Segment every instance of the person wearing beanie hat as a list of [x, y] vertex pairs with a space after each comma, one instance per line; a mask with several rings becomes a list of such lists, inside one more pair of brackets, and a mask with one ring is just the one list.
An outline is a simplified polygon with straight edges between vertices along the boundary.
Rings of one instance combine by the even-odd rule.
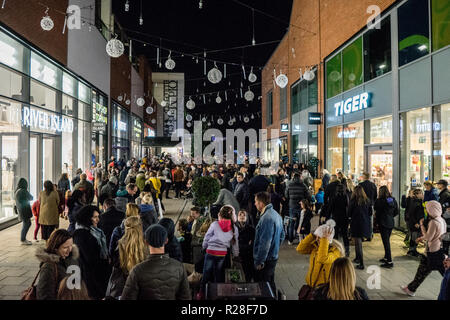
[[443, 250], [441, 248], [441, 238], [445, 233], [447, 227], [445, 221], [442, 217], [442, 209], [440, 203], [434, 200], [426, 202], [426, 208], [429, 218], [428, 227], [425, 229], [424, 219], [420, 219], [420, 226], [423, 236], [416, 239], [416, 242], [426, 241], [426, 247], [425, 254], [421, 258], [414, 280], [406, 286], [402, 286], [401, 289], [407, 294], [411, 296], [415, 296], [415, 292], [420, 285], [433, 270], [438, 270], [443, 277], [445, 270], [443, 264], [445, 257]]
[[166, 230], [161, 224], [152, 224], [145, 232], [145, 240], [149, 246], [150, 254], [147, 260], [135, 266], [131, 271], [126, 281], [122, 295], [120, 300], [191, 300], [191, 294], [185, 269], [182, 263], [169, 257], [165, 252], [164, 247], [168, 240], [168, 235]]

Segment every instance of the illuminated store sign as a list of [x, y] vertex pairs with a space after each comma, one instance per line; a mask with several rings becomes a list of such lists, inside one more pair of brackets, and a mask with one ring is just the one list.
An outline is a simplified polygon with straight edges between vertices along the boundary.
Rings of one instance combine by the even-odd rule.
[[47, 112], [42, 110], [32, 109], [28, 107], [24, 106], [22, 110], [22, 125], [23, 125], [32, 129], [37, 129], [45, 131], [58, 132], [67, 132], [72, 133], [74, 128], [74, 124], [72, 119], [56, 114]]
[[117, 128], [121, 131], [127, 131], [127, 123], [119, 120], [117, 122]]
[[335, 103], [334, 108], [335, 106], [335, 116], [341, 116], [344, 114], [349, 114], [366, 108], [371, 107], [371, 94], [366, 92], [361, 94], [360, 94], [346, 100]]
[[339, 131], [338, 134], [338, 138], [342, 138], [346, 139], [351, 138], [355, 138], [357, 135], [357, 130], [358, 129], [349, 127], [350, 128], [344, 128], [344, 129]]
[[322, 119], [321, 114], [322, 113], [310, 112], [308, 114], [308, 124], [311, 125], [320, 125], [322, 123]]
[[289, 132], [289, 124], [281, 124], [281, 132]]
[[94, 102], [93, 105], [93, 122], [98, 122], [102, 123], [107, 124], [107, 107], [101, 105], [101, 104]]

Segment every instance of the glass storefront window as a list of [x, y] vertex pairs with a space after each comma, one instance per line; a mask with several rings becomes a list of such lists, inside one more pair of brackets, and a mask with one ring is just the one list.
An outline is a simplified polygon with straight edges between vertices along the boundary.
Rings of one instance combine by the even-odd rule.
[[[61, 148], [62, 150], [62, 172], [64, 173], [68, 173], [70, 179], [72, 177], [73, 167], [73, 136], [72, 138], [73, 133], [66, 132], [62, 132], [62, 141], [63, 147]], [[82, 143], [86, 144], [86, 140]]]
[[341, 52], [334, 57], [327, 62], [326, 61], [327, 84], [327, 98], [333, 97], [342, 92], [342, 85], [341, 62]]
[[23, 77], [19, 74], [8, 69], [0, 66], [0, 95], [10, 97], [17, 100], [24, 101], [28, 99], [28, 98], [22, 95], [22, 85]]
[[273, 94], [271, 90], [268, 94], [267, 92], [266, 110], [267, 108], [266, 113], [267, 116], [266, 121], [266, 125], [270, 126], [273, 122]]
[[45, 86], [37, 82], [32, 80], [31, 82], [30, 93], [31, 97], [30, 98], [33, 102], [32, 104], [42, 107], [49, 110], [56, 111], [56, 101], [57, 95], [56, 91]]
[[341, 131], [338, 131], [338, 138], [344, 140], [344, 172], [347, 174], [353, 174], [359, 177], [363, 173], [364, 169], [364, 123], [365, 122], [361, 121], [356, 123], [345, 125]]
[[299, 82], [291, 87], [291, 112], [292, 114], [296, 113], [300, 111], [299, 94]]
[[62, 71], [56, 66], [40, 56], [33, 52], [31, 52], [31, 76], [35, 79], [40, 81], [48, 85], [57, 89], [61, 89], [62, 75]]
[[431, 108], [423, 108], [401, 114], [400, 132], [401, 138], [401, 166], [402, 184], [403, 188], [422, 186], [424, 182], [431, 179], [431, 154], [432, 144], [431, 137], [432, 131]]
[[77, 95], [77, 89], [78, 85], [77, 84], [77, 80], [71, 76], [66, 73], [63, 73], [63, 92], [71, 96], [76, 97]]
[[363, 35], [364, 41], [364, 80], [368, 81], [391, 71], [391, 39], [390, 18], [389, 16], [381, 21], [381, 28], [379, 29], [374, 28], [370, 30]]
[[83, 171], [90, 167], [90, 152], [89, 143], [85, 143], [91, 141], [91, 123], [79, 120], [78, 123], [78, 168], [81, 168]]
[[21, 128], [22, 124], [21, 123], [21, 104], [7, 99], [0, 98], [0, 133], [14, 133], [12, 132], [20, 133], [22, 129]]
[[63, 94], [62, 99], [62, 113], [69, 116], [74, 116], [74, 112], [76, 100], [67, 95]]
[[91, 91], [89, 87], [85, 85], [81, 82], [78, 82], [78, 99], [88, 104], [92, 103], [91, 102]]
[[1, 203], [0, 222], [9, 218], [14, 217], [13, 207], [15, 203], [14, 194], [19, 177], [19, 135], [1, 135], [1, 184], [2, 189], [1, 196]]
[[447, 0], [431, 0], [432, 32], [432, 45], [433, 51], [435, 51], [450, 45], [450, 18], [449, 20], [450, 12], [450, 2]]
[[309, 159], [313, 158], [318, 156], [318, 131], [312, 131], [308, 132], [308, 141], [309, 155]]
[[308, 107], [317, 105], [318, 97], [318, 90], [317, 75], [312, 81], [308, 82]]
[[24, 73], [28, 74], [28, 65], [25, 61], [29, 59], [25, 59], [29, 54], [29, 50], [16, 41], [6, 34], [0, 31], [0, 62], [14, 69]]
[[327, 128], [327, 168], [330, 173], [334, 174], [338, 172], [338, 171], [342, 171], [343, 159], [343, 138], [338, 136], [340, 131], [342, 137], [343, 127], [338, 125], [337, 127]]
[[82, 120], [91, 121], [91, 109], [90, 105], [84, 103], [80, 101], [78, 101], [78, 118]]
[[389, 117], [385, 117], [373, 119], [370, 120], [370, 144], [377, 144], [392, 143], [392, 116], [387, 116]]
[[428, 54], [429, 52], [429, 14], [428, 1], [418, 0], [410, 0], [398, 8], [398, 17], [399, 65], [401, 66]]
[[434, 172], [433, 177], [434, 181], [444, 179], [450, 182], [450, 104], [446, 104], [434, 107], [433, 112], [433, 170]]
[[362, 37], [360, 37], [345, 48], [342, 53], [343, 67], [343, 91], [348, 90], [363, 83], [363, 68], [362, 41]]

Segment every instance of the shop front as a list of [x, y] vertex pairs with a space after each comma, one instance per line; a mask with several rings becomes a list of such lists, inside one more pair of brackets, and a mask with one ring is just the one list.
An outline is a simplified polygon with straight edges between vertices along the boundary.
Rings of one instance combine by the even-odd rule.
[[106, 167], [107, 152], [108, 140], [108, 134], [107, 136], [108, 128], [108, 110], [107, 106], [108, 104], [106, 96], [101, 94], [96, 91], [92, 91], [93, 95], [92, 108], [92, 165], [96, 165], [97, 163], [101, 163], [103, 167]]
[[137, 159], [141, 159], [143, 155], [142, 152], [142, 143], [143, 123], [141, 119], [134, 115], [131, 116], [132, 127], [131, 148], [132, 153], [132, 157], [134, 157]]
[[[143, 142], [145, 141], [145, 138], [150, 137], [156, 137], [156, 133], [155, 129], [151, 126], [145, 123], [144, 124], [144, 137]], [[156, 154], [155, 152], [155, 148], [154, 148], [147, 146], [143, 143], [143, 154], [144, 156], [146, 155], [151, 157], [152, 156]]]
[[114, 101], [112, 103], [112, 132], [111, 136], [112, 142], [112, 155], [117, 159], [121, 159], [123, 158], [126, 162], [130, 157], [130, 144], [129, 135], [130, 119], [129, 112]]

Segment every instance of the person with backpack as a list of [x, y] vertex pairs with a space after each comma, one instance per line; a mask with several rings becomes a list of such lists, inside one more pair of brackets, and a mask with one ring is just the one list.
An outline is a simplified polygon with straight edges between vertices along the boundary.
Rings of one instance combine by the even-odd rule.
[[292, 180], [286, 188], [285, 196], [289, 201], [289, 215], [288, 238], [288, 245], [292, 245], [293, 241], [296, 236], [295, 233], [298, 227], [298, 224], [301, 212], [300, 201], [303, 199], [310, 199], [312, 195], [310, 195], [307, 187], [300, 178], [300, 174], [296, 172], [293, 176]]
[[394, 227], [394, 217], [398, 215], [399, 211], [398, 205], [396, 199], [392, 197], [387, 186], [381, 186], [379, 190], [379, 194], [377, 199], [374, 204], [375, 216], [375, 220], [379, 227], [380, 233], [382, 239], [383, 245], [385, 252], [384, 258], [379, 261], [383, 263], [380, 267], [387, 268], [392, 268], [393, 266], [390, 243], [390, 238], [392, 231]]

